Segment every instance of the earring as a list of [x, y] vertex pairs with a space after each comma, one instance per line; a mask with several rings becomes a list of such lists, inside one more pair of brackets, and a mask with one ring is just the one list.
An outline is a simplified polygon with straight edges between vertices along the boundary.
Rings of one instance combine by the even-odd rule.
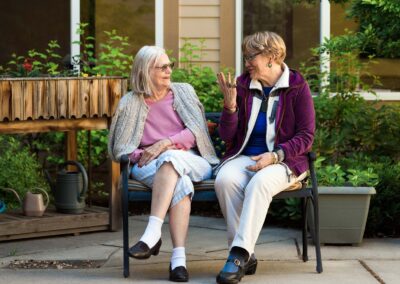
[[269, 62], [267, 66], [270, 68], [272, 67], [272, 64], [270, 63]]

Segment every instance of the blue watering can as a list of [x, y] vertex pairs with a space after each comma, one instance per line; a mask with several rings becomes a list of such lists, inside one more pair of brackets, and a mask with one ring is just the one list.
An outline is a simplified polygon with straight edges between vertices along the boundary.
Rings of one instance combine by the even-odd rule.
[[6, 204], [5, 203], [3, 200], [0, 200], [0, 213], [1, 213], [5, 212], [6, 208]]
[[[14, 193], [14, 194], [17, 198], [20, 203], [21, 201], [16, 191], [10, 188], [0, 187], [0, 190], [4, 192], [10, 192]], [[4, 213], [6, 211], [7, 207], [6, 203], [2, 200], [0, 200], [0, 213]]]

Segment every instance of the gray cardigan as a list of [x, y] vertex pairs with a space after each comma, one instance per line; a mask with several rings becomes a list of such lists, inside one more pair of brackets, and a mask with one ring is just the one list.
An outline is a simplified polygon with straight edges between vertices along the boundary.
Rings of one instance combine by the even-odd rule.
[[[148, 107], [145, 102], [143, 95], [137, 95], [130, 92], [121, 98], [113, 117], [109, 134], [108, 151], [111, 158], [115, 161], [120, 161], [122, 155], [131, 153], [138, 148], [143, 135], [144, 127], [148, 112]], [[171, 83], [171, 89], [174, 95], [174, 100], [173, 107], [187, 128], [192, 132], [195, 137], [197, 146], [201, 156], [206, 159], [212, 165], [218, 164], [219, 160], [216, 155], [208, 131], [207, 124], [204, 113], [204, 109], [197, 96], [192, 86], [186, 83]]]

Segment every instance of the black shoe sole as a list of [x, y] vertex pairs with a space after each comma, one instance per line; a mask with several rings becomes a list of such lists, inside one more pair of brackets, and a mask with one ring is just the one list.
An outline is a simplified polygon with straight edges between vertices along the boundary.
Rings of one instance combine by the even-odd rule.
[[174, 282], [188, 282], [188, 279], [177, 279], [169, 278], [169, 281]]
[[218, 275], [216, 279], [216, 282], [219, 284], [236, 284], [240, 282], [242, 278], [241, 276], [239, 279], [230, 279], [232, 280], [225, 279], [221, 279], [219, 275]]
[[147, 259], [151, 257], [152, 255], [157, 256], [159, 253], [160, 249], [158, 249], [156, 250], [150, 254], [142, 256], [137, 256], [136, 254], [136, 256], [129, 253], [128, 253], [130, 257], [137, 259]]
[[[131, 251], [129, 249], [128, 254], [129, 256], [136, 259], [147, 259], [151, 257], [153, 255], [155, 256], [159, 254], [162, 243], [161, 238], [160, 240], [154, 247], [149, 250], [147, 254], [141, 255], [139, 255], [131, 254]], [[152, 251], [153, 250], [155, 251]]]
[[256, 273], [257, 265], [258, 263], [256, 259], [255, 262], [250, 265], [247, 268], [246, 266], [245, 275], [254, 275]]
[[171, 269], [171, 265], [170, 263], [169, 272], [169, 281], [176, 282], [188, 282], [189, 280], [189, 274], [187, 272], [186, 267], [184, 272], [183, 275], [181, 274], [179, 278], [177, 277], [175, 278], [173, 274], [174, 273]]

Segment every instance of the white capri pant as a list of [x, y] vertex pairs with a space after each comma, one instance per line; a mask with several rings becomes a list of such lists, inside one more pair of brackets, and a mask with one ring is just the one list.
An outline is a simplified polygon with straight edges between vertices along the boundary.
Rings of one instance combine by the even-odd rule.
[[230, 249], [235, 246], [241, 247], [247, 250], [250, 254], [254, 253], [254, 248], [265, 220], [269, 206], [274, 196], [306, 176], [306, 172], [298, 178], [288, 169], [285, 165], [279, 164], [270, 165], [256, 172], [248, 171], [245, 166], [254, 165], [255, 161], [251, 160], [249, 156], [239, 155], [238, 157], [226, 162], [218, 172], [215, 183], [215, 188], [221, 209], [226, 221], [227, 225], [228, 244]]
[[188, 194], [193, 199], [194, 191], [193, 182], [198, 182], [212, 177], [212, 169], [210, 164], [202, 157], [192, 150], [187, 151], [183, 150], [168, 150], [160, 154], [158, 158], [153, 160], [147, 165], [140, 168], [135, 163], [131, 170], [131, 177], [143, 183], [152, 189], [155, 174], [162, 165], [167, 162], [171, 163], [179, 176], [173, 195], [170, 207], [172, 207], [178, 203]]

